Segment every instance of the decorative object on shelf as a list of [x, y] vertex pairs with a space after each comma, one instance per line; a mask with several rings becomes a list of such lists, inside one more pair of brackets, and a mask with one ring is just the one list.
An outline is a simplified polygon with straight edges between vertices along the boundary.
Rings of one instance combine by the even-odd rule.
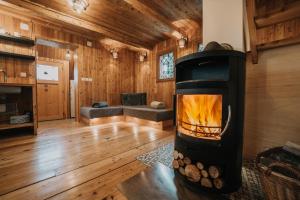
[[112, 49], [111, 52], [113, 58], [116, 59], [118, 58], [118, 51], [116, 49]]
[[178, 44], [179, 48], [185, 48], [186, 44], [188, 40], [188, 38], [183, 36], [178, 40]]
[[147, 52], [141, 52], [139, 55], [139, 60], [140, 62], [144, 62], [147, 57]]
[[174, 51], [170, 51], [159, 55], [158, 60], [158, 81], [171, 80], [175, 79], [174, 78], [174, 76], [175, 68], [174, 70], [175, 64], [175, 56]]
[[10, 119], [10, 124], [19, 124], [26, 123], [30, 122], [30, 115], [31, 114], [27, 113], [23, 115], [21, 115], [11, 116]]
[[68, 1], [72, 7], [74, 11], [75, 11], [79, 14], [80, 14], [84, 11], [86, 10], [89, 5], [89, 4], [88, 0], [68, 0]]

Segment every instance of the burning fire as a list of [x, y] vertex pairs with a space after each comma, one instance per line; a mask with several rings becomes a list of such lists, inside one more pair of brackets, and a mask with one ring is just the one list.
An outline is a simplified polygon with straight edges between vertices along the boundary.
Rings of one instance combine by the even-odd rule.
[[179, 95], [178, 98], [178, 110], [177, 108], [178, 129], [180, 132], [185, 134], [190, 135], [197, 137], [201, 137], [214, 139], [220, 139], [221, 128], [222, 124], [222, 95]]

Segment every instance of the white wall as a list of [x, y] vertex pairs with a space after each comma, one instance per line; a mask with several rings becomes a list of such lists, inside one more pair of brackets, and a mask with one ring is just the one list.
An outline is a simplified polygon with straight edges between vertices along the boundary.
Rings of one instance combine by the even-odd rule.
[[244, 51], [243, 26], [243, 16], [244, 7], [243, 9], [244, 0], [203, 0], [203, 41], [204, 45], [212, 41], [216, 41], [220, 43], [227, 43], [231, 44], [234, 48], [236, 50]]

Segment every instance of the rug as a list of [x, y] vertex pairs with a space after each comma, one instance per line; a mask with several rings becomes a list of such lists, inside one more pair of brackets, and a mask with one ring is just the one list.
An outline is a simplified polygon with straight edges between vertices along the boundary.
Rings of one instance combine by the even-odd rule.
[[[264, 195], [260, 181], [258, 172], [255, 166], [254, 160], [243, 160], [242, 177], [242, 186], [239, 191], [229, 194], [223, 195], [224, 199], [237, 200], [263, 200], [265, 199]], [[158, 148], [150, 152], [144, 154], [137, 157], [137, 159], [144, 163], [145, 165], [152, 166], [158, 162], [165, 165], [170, 168], [172, 168], [173, 154], [174, 147], [174, 143], [169, 143]]]

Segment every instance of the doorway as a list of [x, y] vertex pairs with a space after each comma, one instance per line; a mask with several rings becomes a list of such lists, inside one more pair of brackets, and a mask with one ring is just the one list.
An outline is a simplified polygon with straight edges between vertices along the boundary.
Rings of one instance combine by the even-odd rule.
[[69, 86], [69, 61], [63, 60], [56, 60], [47, 58], [39, 57], [37, 61], [37, 67], [36, 65], [37, 75], [37, 87], [38, 121], [58, 120], [70, 118], [70, 114]]
[[58, 41], [51, 40], [40, 38], [36, 38], [36, 48], [37, 58], [36, 62], [37, 84], [37, 116], [38, 122], [54, 120], [61, 120], [73, 118], [77, 121], [79, 120], [78, 85], [78, 74], [77, 53], [78, 45], [71, 43], [65, 43]]

